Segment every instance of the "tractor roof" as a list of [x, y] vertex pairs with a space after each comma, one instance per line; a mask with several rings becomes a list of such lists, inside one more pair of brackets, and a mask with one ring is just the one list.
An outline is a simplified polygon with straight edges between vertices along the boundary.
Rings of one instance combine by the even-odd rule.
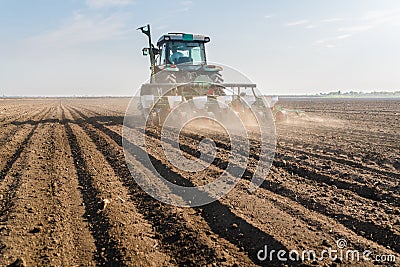
[[157, 43], [158, 46], [162, 45], [163, 43], [171, 40], [176, 41], [199, 42], [203, 42], [205, 43], [210, 41], [210, 39], [208, 36], [197, 34], [177, 33], [169, 33], [160, 37]]

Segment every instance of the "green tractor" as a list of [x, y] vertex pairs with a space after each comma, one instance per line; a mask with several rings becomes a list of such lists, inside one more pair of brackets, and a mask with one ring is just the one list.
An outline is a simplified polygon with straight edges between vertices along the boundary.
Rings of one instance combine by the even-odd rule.
[[214, 117], [218, 119], [223, 119], [226, 108], [231, 108], [240, 114], [244, 114], [255, 110], [265, 110], [266, 103], [272, 109], [277, 101], [277, 97], [264, 97], [255, 93], [256, 84], [247, 83], [224, 83], [222, 75], [222, 67], [207, 63], [205, 44], [210, 42], [210, 37], [204, 35], [181, 33], [168, 33], [160, 37], [155, 47], [152, 43], [150, 25], [137, 28], [148, 37], [148, 46], [142, 50], [144, 56], [149, 56], [151, 65], [151, 73], [150, 82], [142, 85], [140, 92], [140, 102], [138, 107], [149, 122], [155, 125], [162, 125], [170, 112], [182, 102], [190, 101], [192, 106], [188, 112], [194, 112]]

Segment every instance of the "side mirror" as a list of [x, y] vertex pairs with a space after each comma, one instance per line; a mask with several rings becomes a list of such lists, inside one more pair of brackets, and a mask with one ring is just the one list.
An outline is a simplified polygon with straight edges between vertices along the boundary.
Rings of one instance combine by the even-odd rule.
[[142, 51], [143, 56], [145, 56], [149, 55], [149, 48], [143, 48]]

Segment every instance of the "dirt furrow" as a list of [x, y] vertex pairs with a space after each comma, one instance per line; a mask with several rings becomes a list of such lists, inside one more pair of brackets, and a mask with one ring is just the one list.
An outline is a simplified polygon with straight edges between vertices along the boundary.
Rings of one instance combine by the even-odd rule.
[[[281, 152], [276, 152], [274, 163], [274, 165], [281, 168], [290, 173], [296, 174], [304, 178], [320, 183], [324, 183], [328, 185], [335, 186], [340, 189], [348, 190], [355, 193], [359, 196], [373, 200], [385, 200], [395, 206], [399, 206], [400, 198], [392, 192], [386, 192], [375, 187], [366, 185], [352, 181], [348, 182], [331, 174], [327, 174], [320, 170], [317, 170], [316, 161], [313, 165], [307, 164], [302, 160], [302, 164], [298, 163], [298, 159], [283, 151]], [[216, 141], [215, 141], [218, 146], [229, 151], [230, 148], [222, 142], [218, 141], [219, 138], [221, 141], [221, 135], [217, 133], [210, 136]], [[196, 142], [202, 138], [201, 135], [191, 132], [185, 132], [184, 136], [191, 138]], [[180, 144], [182, 149], [186, 149], [188, 153], [197, 153], [197, 149], [185, 146], [184, 144]], [[259, 159], [258, 154], [253, 150], [250, 154], [251, 159], [252, 157], [257, 163]], [[219, 159], [218, 165], [226, 167], [228, 161]], [[154, 137], [160, 136], [160, 132], [149, 132]], [[322, 163], [323, 166], [327, 165]], [[254, 147], [258, 147], [256, 144]]]
[[[293, 147], [284, 144], [280, 141], [278, 145], [278, 150], [282, 150], [282, 153], [289, 155], [292, 154], [298, 157], [303, 160], [306, 159], [314, 159], [323, 160], [327, 163], [331, 165], [334, 163], [341, 164], [348, 167], [348, 169], [353, 168], [373, 174], [371, 178], [375, 178], [376, 174], [380, 176], [376, 179], [383, 178], [389, 177], [394, 179], [392, 180], [396, 182], [400, 173], [391, 172], [375, 167], [366, 166], [363, 162], [359, 161], [352, 160], [344, 158], [345, 154], [338, 154], [338, 152], [333, 153], [331, 152], [321, 152], [315, 151], [317, 152], [306, 151], [305, 149], [301, 150], [294, 147], [296, 146], [300, 146], [299, 144], [293, 144]], [[301, 145], [303, 148], [304, 143]]]
[[[88, 134], [97, 145], [98, 149], [103, 152], [111, 165], [131, 190], [132, 195], [139, 211], [150, 221], [157, 232], [158, 238], [162, 241], [161, 246], [167, 251], [175, 257], [176, 264], [182, 265], [205, 264], [230, 265], [241, 262], [248, 265], [252, 262], [243, 254], [248, 251], [245, 249], [236, 248], [238, 240], [233, 245], [225, 240], [232, 241], [232, 233], [228, 234], [225, 233], [231, 229], [230, 224], [237, 222], [244, 228], [248, 227], [254, 235], [253, 240], [257, 239], [269, 241], [271, 238], [252, 226], [235, 216], [225, 207], [219, 203], [213, 207], [209, 206], [207, 210], [218, 210], [218, 212], [214, 211], [214, 217], [210, 217], [208, 221], [204, 218], [202, 209], [177, 208], [159, 202], [148, 195], [131, 182], [131, 175], [126, 166], [124, 157], [121, 150], [122, 140], [120, 136], [113, 133], [94, 121], [89, 120], [86, 116], [78, 111], [77, 113], [87, 120], [82, 122], [84, 128]], [[152, 175], [150, 171], [145, 171], [148, 167], [140, 162], [140, 156], [134, 157], [138, 159], [136, 171], [138, 176], [148, 175]], [[215, 233], [215, 223], [210, 222], [211, 218], [215, 220], [223, 222], [221, 228]], [[248, 253], [248, 257], [257, 263], [256, 253]], [[174, 173], [168, 172], [168, 176], [174, 176]], [[228, 218], [233, 220], [228, 225]], [[213, 245], [218, 242], [217, 248]], [[219, 237], [223, 233], [222, 239]], [[280, 244], [275, 247], [281, 247]]]
[[[85, 255], [84, 234], [83, 229], [75, 228], [75, 238], [82, 238], [69, 246], [63, 246], [68, 239], [74, 237], [66, 226], [71, 218], [65, 217], [65, 213], [59, 214], [60, 208], [60, 198], [57, 202], [53, 197], [57, 192], [55, 178], [48, 180], [47, 175], [56, 175], [59, 162], [54, 162], [53, 159], [58, 155], [59, 159], [63, 159], [63, 152], [56, 149], [54, 141], [56, 134], [57, 125], [43, 122], [52, 114], [56, 112], [54, 105], [44, 118], [37, 120], [29, 140], [7, 175], [5, 180], [9, 185], [3, 200], [1, 216], [2, 226], [0, 237], [2, 248], [1, 265], [23, 263], [29, 265], [53, 266], [70, 265], [90, 262], [90, 250]], [[79, 251], [74, 249], [77, 245], [82, 246]], [[82, 261], [74, 261], [77, 257]], [[79, 226], [78, 222], [73, 226]], [[65, 204], [69, 203], [67, 198]]]
[[[293, 133], [294, 136], [286, 137], [281, 137], [278, 139], [278, 143], [283, 143], [301, 147], [308, 150], [326, 154], [328, 156], [340, 158], [347, 161], [347, 163], [356, 162], [355, 166], [362, 167], [357, 164], [362, 164], [363, 168], [368, 168], [372, 170], [377, 170], [377, 172], [381, 172], [390, 176], [394, 176], [397, 174], [392, 172], [396, 170], [399, 172], [400, 168], [393, 165], [396, 162], [392, 161], [397, 158], [391, 157], [396, 155], [399, 148], [392, 145], [397, 143], [396, 141], [390, 142], [381, 142], [381, 144], [374, 146], [368, 142], [361, 143], [355, 140], [352, 145], [349, 141], [341, 140], [332, 140], [328, 141], [325, 139], [319, 139], [318, 137], [307, 139], [299, 137], [295, 137], [296, 133]], [[301, 137], [301, 134], [296, 135]]]
[[282, 147], [288, 148], [297, 149], [300, 155], [316, 154], [331, 158], [330, 160], [340, 163], [347, 164], [352, 168], [358, 168], [384, 174], [394, 179], [399, 175], [400, 167], [395, 167], [395, 161], [399, 145], [396, 141], [399, 137], [398, 135], [393, 141], [387, 141], [379, 137], [379, 142], [371, 144], [370, 140], [366, 140], [370, 133], [364, 130], [364, 136], [356, 136], [345, 128], [338, 130], [338, 128], [331, 127], [325, 132], [321, 134], [324, 128], [315, 129], [315, 126], [311, 125], [308, 127], [299, 127], [295, 124], [286, 126], [277, 124], [278, 142], [278, 149]]
[[[385, 200], [389, 203], [395, 206], [400, 206], [400, 196], [390, 191], [384, 190], [373, 185], [369, 185], [358, 182], [354, 179], [349, 181], [344, 178], [339, 178], [341, 173], [332, 175], [333, 173], [318, 169], [318, 164], [314, 163], [314, 166], [303, 161], [299, 163], [297, 158], [290, 156], [286, 153], [276, 153], [276, 157], [274, 163], [274, 165], [285, 170], [290, 173], [296, 174], [304, 178], [312, 180], [320, 183], [324, 183], [331, 186], [335, 186], [340, 189], [351, 191], [361, 197], [376, 201]], [[322, 163], [321, 164], [325, 170], [326, 168], [326, 164]]]
[[[251, 195], [247, 189], [250, 183], [242, 180], [237, 186], [224, 197], [219, 200], [233, 212], [237, 216], [244, 219], [248, 222], [269, 234], [291, 249], [312, 249], [322, 251], [327, 243], [333, 243], [333, 241], [339, 239], [338, 234], [328, 230], [323, 233], [316, 233], [312, 225], [317, 225], [321, 227], [328, 224], [327, 219], [321, 218], [316, 223], [315, 217], [298, 216], [299, 212], [305, 213], [306, 209], [294, 202], [286, 203], [289, 201], [271, 192], [261, 189]], [[184, 151], [184, 155], [189, 158], [197, 159], [195, 151], [190, 145], [193, 141], [185, 142], [181, 139], [180, 148]], [[204, 174], [201, 173], [191, 174], [189, 180], [198, 185], [204, 183]], [[238, 231], [234, 234], [241, 239], [240, 245], [247, 245], [245, 240], [250, 233], [245, 231], [247, 229], [239, 229], [244, 231]], [[216, 165], [209, 167], [219, 174], [223, 171]], [[157, 147], [149, 150], [154, 151], [154, 155], [162, 155], [162, 152], [156, 152], [160, 146], [158, 144]], [[158, 139], [152, 138], [149, 143], [154, 144], [160, 143]], [[276, 203], [280, 197], [280, 205], [276, 205]], [[204, 216], [208, 217], [210, 214], [204, 212]], [[331, 227], [333, 222], [328, 220]], [[186, 148], [192, 149], [190, 153]], [[270, 242], [265, 245], [271, 246]], [[209, 211], [213, 216], [217, 216]], [[347, 237], [352, 236], [348, 233]], [[150, 128], [147, 133], [151, 132]]]
[[1, 113], [5, 115], [0, 118], [0, 125], [4, 126], [5, 125], [9, 124], [25, 116], [30, 114], [31, 110], [30, 111], [30, 106], [17, 106], [13, 109], [10, 108], [5, 111], [4, 111]]
[[[265, 245], [278, 249], [287, 249], [279, 242], [269, 235], [265, 233], [235, 214], [230, 208], [218, 201], [213, 203], [196, 209], [211, 228], [213, 232], [217, 233], [221, 237], [227, 240], [238, 247], [239, 251], [241, 250], [245, 251], [250, 258], [256, 263], [260, 263], [257, 257], [257, 251]], [[193, 186], [190, 181], [183, 177], [178, 173], [170, 169], [153, 154], [151, 154], [150, 157], [153, 163], [165, 177], [179, 184], [189, 186]], [[96, 128], [96, 126], [110, 136], [121, 146], [121, 136], [111, 132], [95, 122], [91, 122]]]
[[[8, 143], [20, 129], [25, 127], [23, 126], [27, 126], [26, 124], [18, 125], [17, 124], [15, 120], [14, 122], [6, 125], [2, 125], [2, 130], [0, 134], [1, 134], [0, 142], [0, 146], [2, 146]], [[41, 108], [43, 109], [38, 109], [33, 113], [32, 113], [25, 117], [27, 119], [33, 118], [43, 113], [45, 113], [46, 109], [47, 108]]]
[[[397, 134], [392, 134], [390, 139], [385, 132], [373, 134], [369, 129], [362, 129], [357, 134], [355, 130], [348, 130], [348, 127], [336, 128], [338, 127], [322, 127], [316, 131], [313, 125], [301, 127], [290, 125], [286, 126], [277, 124], [277, 129], [278, 133], [283, 133], [279, 135], [283, 141], [287, 140], [289, 142], [292, 140], [301, 143], [309, 144], [317, 148], [324, 149], [331, 152], [340, 152], [340, 150], [351, 155], [356, 153], [367, 154], [372, 151], [376, 153], [383, 152], [383, 148], [388, 151], [394, 151], [400, 147], [397, 142], [398, 136]], [[349, 148], [353, 149], [350, 151], [347, 149]]]
[[20, 156], [22, 152], [31, 138], [33, 134], [37, 127], [37, 122], [37, 120], [40, 120], [49, 112], [50, 108], [48, 108], [42, 112], [41, 112], [34, 117], [32, 121], [36, 122], [33, 126], [31, 125], [25, 125], [15, 132], [11, 139], [3, 145], [2, 145], [0, 149], [2, 153], [2, 155], [6, 160], [0, 162], [0, 168], [2, 168], [0, 172], [0, 182], [2, 181], [7, 173], [15, 162]]
[[[376, 234], [380, 233], [382, 238], [386, 237], [391, 236], [393, 239], [393, 243], [391, 243], [392, 241], [390, 241], [386, 243], [382, 243], [383, 239], [380, 240], [383, 245], [387, 244], [388, 243], [392, 248], [392, 244], [397, 248], [396, 245], [398, 241], [398, 235], [393, 232], [387, 231], [388, 229], [383, 230], [382, 227], [379, 231], [380, 226], [376, 226], [375, 225], [374, 230], [378, 232]], [[190, 139], [186, 142], [180, 142], [180, 148], [186, 153], [191, 156], [197, 157], [198, 152], [196, 147], [194, 147], [193, 143], [197, 143]], [[221, 168], [224, 169], [227, 164], [224, 160], [225, 159], [217, 158], [218, 159], [214, 160], [213, 165]], [[248, 173], [245, 173], [244, 177], [249, 176], [247, 177], [252, 177], [251, 169], [250, 168]], [[272, 191], [278, 194], [280, 194], [279, 190], [274, 190]], [[154, 133], [153, 138], [160, 136], [159, 134], [155, 134]], [[279, 183], [275, 183], [273, 187], [278, 187]], [[291, 191], [287, 191], [296, 196], [296, 194], [298, 194]], [[278, 175], [282, 172], [281, 170], [277, 170]], [[396, 217], [397, 216], [392, 216], [392, 217], [393, 222]], [[310, 204], [307, 208], [312, 209]], [[186, 138], [182, 137], [181, 136], [181, 141]], [[154, 138], [151, 143], [156, 142]], [[147, 133], [151, 133], [151, 130], [148, 130]], [[254, 199], [253, 203], [258, 203]], [[349, 229], [353, 230], [354, 226], [351, 226], [353, 227]], [[297, 201], [297, 197], [295, 199], [291, 199]], [[353, 222], [357, 221], [353, 219], [352, 222]], [[269, 180], [272, 177], [268, 177]], [[305, 203], [303, 200], [301, 203]], [[321, 208], [320, 210], [315, 211], [320, 212]], [[347, 224], [348, 228], [350, 224]], [[259, 217], [257, 218], [261, 217], [263, 216], [257, 216]], [[365, 242], [365, 244], [367, 243], [369, 242]], [[332, 217], [335, 218], [336, 216]], [[293, 174], [290, 175], [293, 176]], [[372, 231], [372, 229], [369, 230]]]
[[[326, 260], [290, 262], [268, 261], [258, 261], [257, 252], [267, 244], [268, 250], [313, 250], [318, 253], [329, 248], [335, 249], [337, 239], [347, 239], [347, 249], [370, 250], [373, 255], [393, 254], [400, 259], [400, 190], [398, 149], [400, 102], [383, 100], [320, 100], [282, 101], [282, 105], [289, 108], [308, 110], [302, 116], [277, 124], [277, 145], [275, 162], [260, 188], [251, 194], [247, 191], [260, 157], [259, 132], [250, 129], [250, 156], [230, 158], [233, 143], [242, 148], [247, 141], [245, 137], [232, 143], [224, 133], [217, 130], [191, 128], [180, 131], [179, 144], [173, 142], [171, 129], [166, 129], [166, 148], [192, 160], [206, 159], [212, 161], [205, 170], [195, 172], [183, 170], [174, 166], [165, 155], [161, 144], [159, 127], [150, 127], [144, 132], [132, 125], [123, 126], [125, 110], [130, 98], [64, 98], [60, 99], [7, 99], [0, 102], [0, 219], [0, 266], [250, 266], [254, 265], [273, 266], [291, 265], [311, 266], [364, 265], [399, 265], [375, 261], [363, 262]], [[207, 184], [218, 178], [227, 168], [229, 161], [237, 167], [242, 161], [247, 163], [244, 173], [233, 190], [216, 202], [196, 208], [181, 208], [165, 204], [154, 199], [139, 186], [134, 178], [150, 181], [154, 190], [184, 203], [193, 200], [193, 196], [174, 197], [172, 186], [155, 178], [152, 167], [171, 183], [191, 187]], [[216, 145], [216, 158], [201, 152], [203, 138], [213, 139]], [[122, 128], [131, 134], [122, 147]], [[140, 144], [140, 136], [146, 137], [146, 145]]]
[[[75, 120], [70, 119], [71, 129], [76, 139], [77, 143], [74, 147], [79, 147], [80, 151], [79, 162], [84, 163], [80, 172], [91, 179], [85, 185], [92, 193], [92, 216], [100, 217], [93, 222], [93, 228], [101, 228], [97, 230], [93, 229], [95, 236], [102, 239], [97, 240], [100, 249], [99, 253], [109, 252], [107, 264], [115, 264], [131, 266], [155, 266], [156, 262], [165, 266], [170, 264], [170, 258], [159, 249], [159, 243], [154, 236], [155, 235], [148, 223], [137, 211], [136, 207], [129, 200], [130, 197], [128, 192], [105, 159], [83, 130], [77, 125]], [[118, 258], [112, 256], [118, 253]], [[111, 201], [107, 205], [105, 200]], [[107, 247], [114, 249], [107, 251]]]
[[[399, 239], [400, 235], [395, 231], [391, 230], [391, 224], [383, 225], [377, 225], [381, 222], [366, 221], [361, 215], [359, 218], [355, 218], [350, 214], [354, 211], [352, 210], [348, 215], [342, 214], [343, 210], [332, 207], [332, 202], [324, 204], [320, 202], [316, 203], [309, 190], [304, 192], [304, 185], [302, 191], [300, 191], [295, 187], [291, 186], [282, 190], [281, 182], [263, 183], [270, 186], [264, 187], [276, 193], [281, 194], [285, 192], [283, 195], [289, 197], [293, 200], [302, 203], [307, 208], [318, 212], [336, 219], [339, 222], [343, 224], [350, 229], [356, 230], [358, 234], [373, 240], [381, 245], [388, 246], [398, 252], [399, 248]], [[382, 211], [387, 210], [388, 214], [381, 213], [390, 222], [395, 222], [396, 215], [399, 210], [390, 206], [386, 208], [384, 204]], [[194, 142], [190, 141], [184, 144], [180, 143], [181, 149], [192, 155], [197, 155], [197, 149], [189, 145]], [[354, 201], [354, 196], [344, 194], [340, 192], [334, 191], [327, 188], [328, 193], [323, 194], [336, 195], [339, 193], [339, 197], [335, 197], [339, 201], [343, 201], [340, 195], [344, 195], [348, 200], [351, 196], [350, 201]], [[228, 161], [219, 159], [213, 162], [224, 169]], [[355, 203], [352, 209], [358, 209], [360, 214], [365, 213], [365, 205], [362, 209]], [[196, 142], [201, 139], [201, 136], [190, 134], [190, 138], [194, 138]], [[248, 173], [245, 172], [244, 177], [252, 177], [252, 172], [249, 168]], [[375, 206], [375, 203], [366, 203], [373, 210]], [[284, 170], [292, 177], [293, 173], [289, 170]], [[305, 175], [299, 175], [304, 179], [310, 179]], [[315, 186], [309, 185], [310, 190], [314, 190]], [[159, 136], [159, 134], [154, 134], [152, 137]], [[293, 181], [297, 184], [299, 180], [298, 179]], [[351, 203], [346, 200], [346, 204], [348, 205]], [[212, 136], [216, 141], [217, 136]], [[340, 203], [337, 203], [337, 207], [340, 207]], [[225, 147], [221, 143], [220, 147]], [[289, 166], [292, 162], [287, 162]], [[282, 172], [281, 167], [278, 172]], [[361, 201], [358, 198], [357, 203]], [[305, 198], [301, 198], [302, 194]], [[218, 137], [221, 141], [221, 136]], [[356, 229], [355, 225], [359, 226]]]
[[69, 118], [63, 119], [70, 147], [73, 157], [74, 164], [78, 177], [79, 189], [83, 198], [85, 209], [85, 216], [89, 223], [91, 232], [95, 240], [97, 251], [95, 258], [97, 264], [102, 265], [115, 263], [118, 264], [122, 264], [122, 255], [117, 246], [117, 241], [111, 237], [109, 230], [111, 227], [110, 221], [106, 218], [103, 217], [102, 210], [102, 206], [103, 200], [100, 196], [99, 188], [94, 185], [93, 176], [88, 167], [85, 158], [83, 149], [81, 147], [82, 143], [79, 142], [74, 130], [77, 131], [76, 126], [70, 125]]
[[[332, 200], [324, 205], [317, 205], [313, 199], [314, 196], [308, 196], [302, 192], [305, 198], [299, 197], [297, 192], [298, 188], [293, 188], [296, 190], [283, 190], [289, 198], [290, 196], [293, 201], [300, 201], [305, 207], [333, 218], [348, 228], [356, 231], [356, 233], [369, 239], [374, 240], [380, 244], [388, 246], [396, 251], [398, 250], [399, 242], [399, 235], [396, 230], [391, 229], [392, 224], [396, 222], [396, 215], [398, 210], [383, 203], [377, 207], [375, 203], [368, 204], [368, 212], [361, 210], [361, 214], [354, 218], [351, 210], [348, 215], [342, 214], [341, 208], [327, 208], [332, 205]], [[354, 198], [350, 195], [342, 193], [341, 190], [336, 190], [337, 186], [333, 185], [333, 190], [327, 190], [331, 193], [324, 193], [322, 194], [331, 196], [333, 192], [333, 200], [337, 207], [341, 207], [343, 202], [342, 198], [349, 199], [349, 197]], [[376, 210], [381, 210], [380, 214], [386, 217], [383, 224], [377, 217], [370, 217], [376, 214]], [[274, 182], [266, 187], [271, 189], [281, 188], [280, 182], [276, 183]], [[359, 209], [357, 201], [352, 201], [357, 209]], [[304, 174], [301, 180], [308, 179], [308, 177]], [[292, 176], [294, 175], [289, 170], [289, 175]], [[282, 189], [279, 189], [277, 193], [281, 193]], [[368, 216], [362, 216], [365, 212]], [[308, 189], [306, 192], [311, 193]], [[339, 197], [334, 196], [339, 194]]]
[[45, 101], [39, 100], [15, 100], [15, 106], [11, 107], [7, 105], [2, 109], [0, 106], [0, 114], [5, 115], [0, 118], [0, 125], [4, 127], [10, 125], [10, 124], [17, 125], [22, 122], [26, 121], [35, 116], [39, 112], [47, 107], [57, 103], [59, 101], [51, 100], [43, 100]]

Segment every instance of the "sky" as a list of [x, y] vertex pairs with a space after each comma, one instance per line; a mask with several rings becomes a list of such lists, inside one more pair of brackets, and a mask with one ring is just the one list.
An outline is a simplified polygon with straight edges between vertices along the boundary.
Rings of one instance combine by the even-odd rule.
[[205, 34], [211, 37], [211, 42], [207, 44], [207, 57], [209, 61], [223, 64], [238, 70], [257, 84], [260, 91], [266, 94], [311, 94], [335, 91], [395, 91], [400, 89], [400, 0], [343, 0], [327, 1], [305, 0], [228, 1], [194, 0], [145, 1], [139, 0], [0, 0], [0, 95], [49, 96], [83, 95], [92, 96], [108, 95], [123, 96], [134, 95], [142, 83], [149, 79], [149, 58], [142, 56], [141, 49], [147, 45], [147, 38], [135, 28], [151, 23], [153, 39], [157, 40], [162, 34], [169, 32], [181, 32]]

